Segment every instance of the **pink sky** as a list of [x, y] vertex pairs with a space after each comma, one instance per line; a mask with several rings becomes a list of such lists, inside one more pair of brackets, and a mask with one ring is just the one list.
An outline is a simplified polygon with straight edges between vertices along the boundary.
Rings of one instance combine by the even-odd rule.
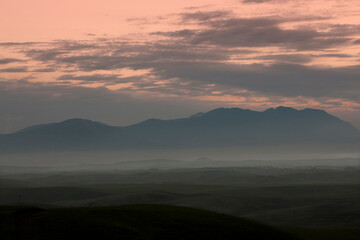
[[[46, 0], [14, 0], [10, 1], [3, 1], [0, 10], [0, 27], [2, 31], [0, 38], [1, 42], [47, 41], [57, 39], [83, 39], [88, 32], [100, 35], [105, 34], [113, 36], [121, 36], [141, 30], [143, 26], [136, 27], [125, 20], [129, 18], [149, 18], [154, 20], [159, 17], [167, 18], [174, 14], [195, 8], [202, 10], [233, 10], [239, 16], [247, 18], [272, 15], [281, 17], [308, 16], [320, 16], [332, 18], [322, 22], [331, 22], [339, 24], [355, 24], [359, 23], [360, 2], [355, 0], [317, 0], [313, 1], [305, 0], [294, 1], [290, 0], [274, 0], [269, 3], [257, 4], [241, 3], [241, 0], [225, 0], [221, 1], [205, 0], [192, 1], [192, 0], [175, 1], [155, 0], [151, 1], [137, 0], [128, 1], [110, 0], [78, 0], [74, 1], [66, 0], [62, 1]], [[166, 19], [158, 24], [149, 24], [151, 29], [160, 28], [168, 22]]]
[[[33, 94], [34, 89], [47, 89], [57, 86], [57, 93], [47, 93], [49, 98], [65, 98], [64, 89], [80, 88], [111, 92], [111, 94], [124, 94], [138, 100], [193, 102], [205, 106], [235, 106], [260, 110], [280, 105], [302, 108], [311, 107], [324, 109], [348, 120], [360, 128], [360, 79], [360, 47], [360, 2], [356, 0], [299, 0], [270, 0], [263, 3], [235, 0], [216, 1], [204, 0], [192, 1], [136, 0], [130, 1], [108, 0], [101, 1], [97, 0], [56, 1], [50, 0], [13, 0], [2, 2], [0, 10], [0, 81], [2, 90], [12, 94]], [[18, 119], [19, 125], [24, 117], [20, 110], [17, 114], [7, 113], [6, 117], [0, 115], [0, 119]], [[17, 124], [8, 127], [6, 131], [16, 128]]]

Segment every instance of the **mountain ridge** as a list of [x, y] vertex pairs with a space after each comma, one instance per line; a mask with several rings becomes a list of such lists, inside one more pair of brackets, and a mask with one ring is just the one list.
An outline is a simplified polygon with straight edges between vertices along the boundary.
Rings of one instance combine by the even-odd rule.
[[217, 108], [205, 113], [198, 113], [186, 118], [164, 120], [153, 118], [127, 126], [112, 126], [99, 122], [78, 118], [74, 118], [55, 123], [43, 124], [28, 127], [14, 133], [0, 135], [0, 152], [5, 152], [10, 150], [41, 151], [104, 149], [142, 149], [155, 148], [159, 149], [176, 148], [239, 146], [246, 145], [295, 144], [318, 144], [337, 143], [346, 144], [360, 141], [360, 131], [350, 124], [322, 110], [308, 108], [300, 110], [281, 106], [276, 108], [270, 108], [264, 111], [253, 111], [248, 109], [232, 108]]
[[330, 114], [329, 115], [326, 111], [319, 109], [307, 108], [300, 110], [294, 108], [280, 106], [276, 108], [269, 108], [263, 111], [256, 111], [248, 109], [236, 108], [224, 108], [222, 107], [211, 110], [207, 112], [200, 112], [193, 114], [188, 117], [173, 119], [165, 120], [157, 118], [150, 118], [140, 122], [128, 125], [122, 126], [116, 126], [107, 124], [102, 122], [81, 118], [72, 118], [68, 119], [58, 122], [56, 122], [41, 124], [32, 125], [11, 133], [4, 134], [0, 134], [1, 135], [7, 135], [22, 132], [29, 130], [35, 129], [40, 127], [44, 127], [56, 124], [63, 124], [76, 122], [79, 123], [89, 123], [101, 125], [111, 127], [129, 127], [145, 123], [151, 122], [170, 121], [187, 119], [203, 117], [207, 117], [216, 113], [228, 111], [239, 111], [259, 113], [266, 113], [274, 111], [284, 111], [303, 112], [310, 111], [315, 112], [322, 113], [335, 118], [340, 119]]

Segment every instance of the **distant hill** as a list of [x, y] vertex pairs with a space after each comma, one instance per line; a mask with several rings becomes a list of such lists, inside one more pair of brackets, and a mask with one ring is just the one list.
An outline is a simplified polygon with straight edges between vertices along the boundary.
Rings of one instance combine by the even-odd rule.
[[109, 207], [68, 208], [48, 210], [33, 208], [9, 207], [0, 207], [0, 214], [1, 222], [0, 235], [2, 240], [19, 239], [33, 240], [50, 239], [54, 240], [59, 239], [103, 239], [164, 240], [172, 239], [176, 240], [225, 239], [249, 239], [253, 240], [272, 239], [284, 240], [297, 239], [288, 233], [284, 233], [269, 226], [252, 221], [227, 215], [221, 214], [190, 208], [161, 205], [127, 205], [129, 206]]
[[188, 118], [170, 120], [150, 119], [130, 126], [120, 127], [111, 126], [101, 123], [83, 119], [70, 119], [62, 122], [32, 126], [14, 133], [0, 135], [0, 152], [82, 150], [149, 149], [168, 149], [202, 147], [229, 147], [263, 145], [302, 144], [352, 144], [360, 141], [360, 131], [347, 122], [329, 114], [323, 110], [311, 109], [298, 110], [286, 107], [271, 108], [261, 112], [237, 108], [220, 108], [204, 113], [195, 114]]

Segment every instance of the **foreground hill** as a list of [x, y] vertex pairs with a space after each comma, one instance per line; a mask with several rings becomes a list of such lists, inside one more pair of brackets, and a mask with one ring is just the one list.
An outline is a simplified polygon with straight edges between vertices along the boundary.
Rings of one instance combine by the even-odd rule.
[[296, 239], [289, 234], [278, 231], [271, 227], [248, 220], [227, 215], [189, 208], [172, 206], [158, 205], [127, 205], [129, 206], [111, 207], [81, 208], [73, 208], [46, 210], [34, 208], [4, 207], [0, 207], [0, 236], [2, 240], [13, 239], [25, 239], [29, 240], [36, 239], [65, 239], [69, 240], [74, 239], [125, 239], [140, 240], [155, 239], [159, 240], [166, 239], [184, 239], [188, 240], [211, 239], [248, 239], [252, 240], [275, 239]]
[[203, 147], [230, 147], [264, 145], [295, 144], [352, 144], [360, 141], [360, 131], [350, 124], [339, 119], [321, 110], [311, 109], [298, 110], [285, 107], [274, 108], [260, 112], [237, 108], [220, 108], [204, 113], [199, 113], [187, 118], [168, 120], [150, 119], [134, 125], [123, 127], [117, 127], [82, 119], [71, 119], [58, 123], [46, 124], [29, 127], [15, 133], [0, 135], [0, 152], [23, 151], [51, 151], [72, 150], [149, 149], [165, 149]]

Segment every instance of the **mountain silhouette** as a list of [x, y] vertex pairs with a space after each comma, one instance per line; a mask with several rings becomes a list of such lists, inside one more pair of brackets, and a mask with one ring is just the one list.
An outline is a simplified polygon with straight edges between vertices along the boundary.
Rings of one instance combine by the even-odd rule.
[[260, 145], [298, 144], [351, 144], [360, 142], [360, 131], [348, 123], [321, 110], [307, 108], [303, 110], [280, 106], [276, 108], [271, 108], [261, 112], [237, 108], [218, 108], [205, 113], [198, 113], [186, 118], [170, 120], [150, 119], [133, 125], [122, 127], [111, 126], [101, 123], [83, 119], [70, 119], [62, 122], [32, 126], [13, 133], [0, 135], [0, 152], [25, 151], [47, 151], [112, 149], [165, 149], [203, 147], [230, 147]]

